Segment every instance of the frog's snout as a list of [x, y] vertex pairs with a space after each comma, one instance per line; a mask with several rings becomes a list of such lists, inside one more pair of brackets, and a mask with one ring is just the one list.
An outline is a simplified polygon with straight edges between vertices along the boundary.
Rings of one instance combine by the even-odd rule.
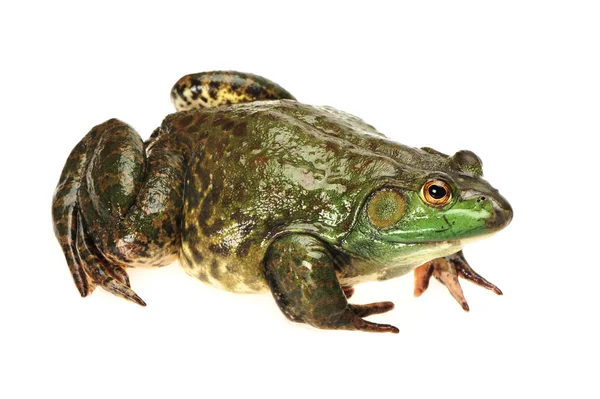
[[498, 231], [502, 229], [508, 225], [511, 221], [513, 217], [513, 210], [509, 202], [503, 197], [499, 194], [497, 194], [493, 197], [488, 197], [482, 196], [477, 200], [486, 201], [490, 201], [492, 205], [494, 215], [486, 224], [486, 226], [494, 231]]

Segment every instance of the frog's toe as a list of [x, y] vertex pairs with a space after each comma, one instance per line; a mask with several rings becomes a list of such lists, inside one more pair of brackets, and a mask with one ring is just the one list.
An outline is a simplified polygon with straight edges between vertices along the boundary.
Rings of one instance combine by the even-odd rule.
[[466, 260], [462, 252], [462, 250], [452, 255], [442, 258], [435, 259], [415, 269], [414, 273], [415, 279], [415, 285], [414, 294], [418, 297], [427, 289], [430, 279], [432, 276], [445, 285], [451, 294], [465, 311], [469, 311], [469, 306], [465, 298], [459, 279], [461, 277], [494, 292], [499, 295], [502, 295], [502, 291], [495, 285], [488, 281], [472, 269]]
[[422, 295], [422, 293], [426, 291], [429, 285], [429, 282], [433, 272], [433, 266], [431, 262], [430, 262], [418, 267], [414, 271], [414, 296], [418, 297]]
[[469, 311], [469, 306], [464, 295], [462, 288], [458, 279], [458, 274], [453, 264], [444, 258], [440, 258], [433, 261], [433, 276], [440, 282], [445, 285], [450, 293], [465, 311]]
[[88, 296], [95, 288], [94, 284], [88, 276], [87, 276], [83, 267], [83, 262], [77, 248], [77, 227], [78, 219], [77, 214], [78, 212], [77, 207], [73, 206], [69, 211], [66, 218], [66, 224], [68, 229], [68, 233], [64, 235], [64, 240], [63, 251], [65, 255], [69, 269], [73, 277], [73, 280], [81, 296], [84, 297]]
[[385, 333], [389, 333], [398, 334], [400, 329], [392, 325], [386, 324], [380, 324], [367, 321], [361, 318], [357, 318], [353, 324], [355, 329], [359, 331], [370, 332]]
[[445, 258], [437, 258], [415, 269], [414, 274], [415, 278], [414, 293], [416, 297], [420, 296], [428, 288], [430, 279], [433, 276], [444, 285], [446, 286], [451, 294], [457, 301], [465, 311], [469, 311], [469, 307], [464, 295], [458, 279], [458, 273], [452, 262]]
[[95, 246], [91, 239], [85, 232], [80, 215], [79, 215], [77, 225], [76, 247], [80, 258], [82, 268], [87, 276], [93, 284], [101, 287], [111, 293], [143, 306], [147, 305], [130, 287], [130, 283], [127, 273], [121, 266], [111, 263], [102, 256]]
[[387, 301], [382, 301], [384, 302], [379, 302], [363, 305], [348, 304], [353, 313], [360, 317], [367, 317], [371, 315], [384, 313], [389, 311], [394, 308], [394, 303]]
[[146, 306], [146, 304], [131, 288], [124, 284], [120, 281], [109, 277], [102, 282], [102, 287], [113, 294], [129, 300], [137, 304], [142, 306]]
[[487, 280], [480, 275], [472, 269], [466, 260], [462, 251], [459, 252], [448, 257], [448, 258], [453, 264], [459, 276], [476, 284], [482, 287], [492, 291], [498, 295], [503, 295], [503, 293], [498, 287]]

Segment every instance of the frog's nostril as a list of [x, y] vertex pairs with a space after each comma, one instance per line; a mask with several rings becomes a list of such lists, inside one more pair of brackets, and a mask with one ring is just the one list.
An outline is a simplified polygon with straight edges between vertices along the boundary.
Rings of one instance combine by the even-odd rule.
[[484, 196], [480, 196], [479, 198], [478, 196], [477, 202], [481, 202], [486, 200], [486, 197]]
[[498, 195], [498, 198], [492, 198], [491, 201], [493, 207], [494, 217], [487, 222], [488, 227], [492, 228], [495, 230], [499, 230], [503, 228], [508, 225], [511, 221], [513, 216], [513, 212], [512, 208], [508, 202], [502, 197]]

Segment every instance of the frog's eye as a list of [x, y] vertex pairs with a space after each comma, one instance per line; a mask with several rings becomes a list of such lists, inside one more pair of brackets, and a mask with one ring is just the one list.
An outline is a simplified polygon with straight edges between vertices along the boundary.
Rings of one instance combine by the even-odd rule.
[[406, 202], [404, 196], [396, 190], [392, 189], [384, 189], [373, 194], [367, 206], [367, 213], [369, 220], [375, 227], [380, 229], [390, 227], [399, 221], [404, 215], [406, 208]]
[[438, 207], [442, 207], [449, 203], [452, 197], [451, 187], [445, 181], [434, 179], [436, 180], [430, 180], [424, 184], [421, 195], [427, 204]]

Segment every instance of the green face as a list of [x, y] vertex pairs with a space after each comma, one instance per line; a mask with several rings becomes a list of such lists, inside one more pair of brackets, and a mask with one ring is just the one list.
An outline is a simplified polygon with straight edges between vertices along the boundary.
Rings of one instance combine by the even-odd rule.
[[411, 190], [390, 184], [376, 190], [370, 195], [361, 209], [357, 223], [342, 245], [349, 252], [377, 263], [390, 265], [399, 263], [406, 268], [414, 267], [434, 258], [451, 254], [461, 249], [464, 244], [470, 240], [497, 232], [509, 224], [512, 218], [512, 209], [509, 203], [486, 181], [471, 172], [462, 172], [451, 171], [430, 173], [421, 180], [418, 190]]

